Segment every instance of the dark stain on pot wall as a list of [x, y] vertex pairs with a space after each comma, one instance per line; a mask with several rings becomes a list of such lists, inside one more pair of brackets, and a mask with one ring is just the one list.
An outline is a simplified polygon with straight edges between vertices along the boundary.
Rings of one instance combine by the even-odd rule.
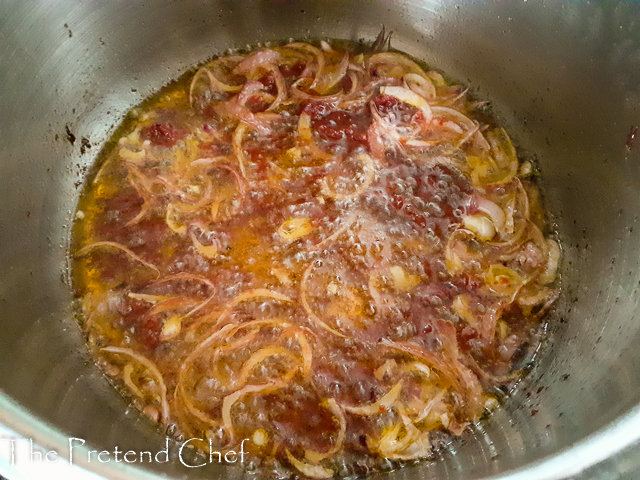
[[87, 149], [91, 149], [91, 145], [89, 141], [86, 137], [82, 137], [81, 140], [81, 145], [80, 150], [81, 154], [85, 154]]
[[630, 150], [637, 146], [638, 142], [639, 132], [639, 127], [635, 125], [632, 125], [627, 135], [626, 145], [629, 150]]
[[65, 125], [66, 137], [65, 135], [66, 140], [70, 142], [72, 146], [73, 145], [74, 145], [76, 140], [76, 136], [71, 132], [69, 126], [67, 125]]

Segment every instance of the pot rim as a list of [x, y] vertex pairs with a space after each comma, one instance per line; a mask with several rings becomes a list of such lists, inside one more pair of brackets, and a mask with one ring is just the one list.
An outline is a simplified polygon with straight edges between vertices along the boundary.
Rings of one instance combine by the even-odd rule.
[[[557, 453], [543, 458], [524, 467], [505, 472], [504, 474], [485, 477], [481, 480], [525, 480], [533, 478], [537, 480], [564, 480], [576, 475], [608, 458], [612, 457], [640, 439], [640, 405], [637, 405], [626, 413], [604, 427], [573, 445]], [[6, 394], [0, 391], [0, 439], [31, 440], [40, 447], [58, 452], [68, 451], [69, 438], [57, 429], [45, 423], [18, 404]], [[86, 444], [73, 449], [79, 451], [72, 465], [62, 456], [61, 458], [74, 473], [68, 476], [69, 480], [87, 478], [93, 480], [107, 479], [112, 480], [166, 480], [168, 477], [123, 462], [117, 463], [89, 463], [85, 460], [90, 449]], [[27, 480], [12, 464], [4, 465], [5, 459], [0, 454], [0, 475], [6, 475], [15, 480]]]

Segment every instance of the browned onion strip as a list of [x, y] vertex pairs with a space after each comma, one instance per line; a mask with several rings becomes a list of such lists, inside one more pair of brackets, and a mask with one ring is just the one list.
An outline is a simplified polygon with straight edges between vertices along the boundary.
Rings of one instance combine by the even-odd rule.
[[128, 348], [109, 346], [101, 349], [101, 351], [125, 355], [135, 360], [148, 370], [153, 375], [154, 379], [157, 383], [160, 390], [160, 396], [162, 411], [162, 422], [169, 422], [169, 406], [167, 400], [167, 389], [162, 375], [154, 363], [145, 357]]
[[119, 249], [125, 253], [134, 260], [151, 269], [155, 271], [160, 276], [160, 271], [155, 265], [151, 263], [146, 261], [137, 255], [128, 248], [118, 243], [109, 241], [100, 241], [87, 245], [78, 251], [75, 255], [78, 256], [84, 256], [92, 250], [96, 248], [103, 247], [109, 247]]
[[[477, 413], [483, 409], [481, 405], [479, 409], [479, 400], [481, 389], [474, 375], [456, 359], [443, 359], [439, 356], [416, 345], [408, 342], [395, 342], [384, 338], [380, 343], [381, 345], [410, 355], [425, 361], [439, 371], [450, 384], [459, 392], [464, 393], [469, 404], [468, 409], [472, 412]], [[451, 366], [446, 362], [451, 362]]]

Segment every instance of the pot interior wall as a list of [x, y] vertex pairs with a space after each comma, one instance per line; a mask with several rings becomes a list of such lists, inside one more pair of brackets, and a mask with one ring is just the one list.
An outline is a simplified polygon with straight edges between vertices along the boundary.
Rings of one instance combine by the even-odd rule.
[[[472, 2], [386, 1], [260, 2], [3, 2], [0, 23], [0, 133], [0, 391], [63, 435], [82, 438], [97, 449], [160, 450], [164, 438], [124, 402], [90, 362], [71, 312], [66, 253], [72, 216], [84, 178], [99, 149], [126, 110], [195, 63], [228, 49], [271, 40], [315, 38], [374, 39], [383, 23], [394, 32], [392, 44], [473, 87], [476, 97], [489, 100], [525, 154], [536, 160], [564, 250], [562, 270], [563, 293], [550, 325], [550, 336], [533, 371], [498, 412], [432, 461], [400, 470], [390, 477], [476, 479], [512, 472], [567, 449], [620, 420], [640, 423], [636, 407], [640, 401], [640, 335], [639, 284], [640, 144], [628, 149], [629, 132], [640, 122], [640, 4]], [[186, 469], [172, 462], [147, 467], [177, 477], [206, 478], [216, 469]], [[63, 452], [66, 446], [41, 431], [34, 441]], [[92, 465], [106, 476], [123, 476], [120, 466]], [[613, 451], [634, 439], [633, 435], [607, 445]], [[231, 478], [239, 474], [231, 468], [218, 473]]]

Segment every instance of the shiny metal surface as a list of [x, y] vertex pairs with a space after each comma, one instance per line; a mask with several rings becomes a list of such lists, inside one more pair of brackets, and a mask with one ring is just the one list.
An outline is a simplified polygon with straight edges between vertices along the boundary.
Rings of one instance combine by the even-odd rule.
[[[69, 437], [83, 438], [94, 449], [160, 450], [164, 438], [122, 400], [91, 363], [71, 313], [66, 255], [69, 227], [82, 180], [102, 144], [127, 109], [196, 62], [229, 48], [294, 37], [375, 38], [381, 23], [394, 30], [393, 45], [474, 86], [477, 98], [492, 100], [495, 112], [508, 126], [522, 150], [536, 159], [564, 249], [563, 278], [564, 292], [551, 325], [550, 337], [533, 371], [501, 410], [433, 460], [372, 478], [510, 479], [614, 478], [596, 464], [626, 448], [628, 463], [637, 465], [640, 430], [640, 254], [640, 145], [627, 149], [628, 134], [640, 121], [640, 3], [546, 2], [324, 1], [171, 2], [115, 1], [0, 1], [0, 371], [0, 423], [46, 448], [67, 453]], [[121, 463], [88, 463], [78, 458], [78, 464], [107, 478], [235, 478], [241, 474], [236, 468], [185, 468], [177, 462], [145, 464], [145, 470]], [[92, 145], [81, 150], [82, 137]]]

